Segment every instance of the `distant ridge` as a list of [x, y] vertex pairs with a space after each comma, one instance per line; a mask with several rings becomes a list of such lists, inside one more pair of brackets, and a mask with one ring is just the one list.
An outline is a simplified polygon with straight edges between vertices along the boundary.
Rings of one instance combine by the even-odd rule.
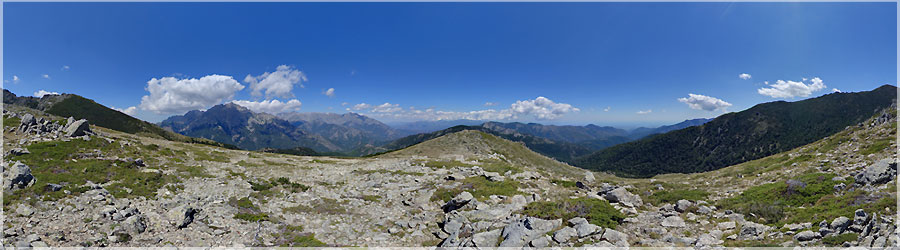
[[871, 91], [852, 93], [832, 93], [819, 97], [793, 102], [778, 101], [760, 104], [741, 112], [725, 114], [700, 126], [690, 127], [611, 147], [581, 158], [575, 161], [575, 165], [583, 168], [600, 171], [609, 171], [620, 175], [634, 177], [646, 177], [666, 173], [688, 173], [709, 171], [746, 161], [757, 159], [810, 143], [840, 131], [848, 126], [855, 125], [897, 101], [897, 87], [890, 85], [884, 85]]

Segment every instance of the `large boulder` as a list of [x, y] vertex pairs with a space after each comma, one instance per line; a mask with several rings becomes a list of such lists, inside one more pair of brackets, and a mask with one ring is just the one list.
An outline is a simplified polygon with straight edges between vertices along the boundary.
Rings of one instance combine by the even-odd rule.
[[852, 221], [848, 218], [843, 216], [836, 218], [830, 223], [830, 228], [838, 233], [842, 233], [843, 232], [850, 226], [851, 222]]
[[567, 242], [573, 238], [577, 236], [577, 230], [571, 227], [566, 227], [564, 228], [559, 230], [554, 233], [553, 236], [554, 241], [558, 242], [559, 243], [563, 243]]
[[442, 207], [443, 211], [446, 213], [460, 208], [464, 206], [474, 199], [474, 197], [471, 193], [467, 192], [464, 191], [449, 201], [444, 205]]
[[36, 120], [32, 114], [26, 114], [21, 118], [20, 122], [20, 126], [22, 129], [26, 129], [32, 125], [33, 125], [37, 124]]
[[563, 222], [559, 219], [555, 220], [547, 220], [531, 217], [527, 217], [514, 221], [503, 228], [501, 235], [502, 240], [499, 246], [502, 247], [523, 247], [527, 243], [544, 235], [548, 232], [560, 226]]
[[642, 199], [637, 195], [633, 194], [629, 192], [623, 187], [619, 187], [607, 192], [606, 191], [604, 198], [611, 202], [620, 204], [624, 206], [631, 207], [639, 207], [643, 205]]
[[195, 209], [189, 205], [181, 205], [169, 211], [167, 215], [169, 219], [175, 227], [179, 229], [187, 227], [191, 223], [193, 222], [195, 216], [199, 211]]
[[686, 211], [695, 204], [687, 200], [682, 199], [677, 201], [674, 208], [677, 212], [681, 212], [682, 213]]
[[794, 238], [798, 241], [808, 241], [813, 240], [817, 238], [820, 238], [821, 236], [819, 233], [807, 230], [808, 231], [803, 231], [797, 234], [796, 234]]
[[88, 121], [84, 119], [81, 119], [67, 125], [64, 130], [64, 135], [68, 137], [74, 137], [87, 135], [90, 131], [91, 132]]
[[123, 223], [123, 225], [124, 229], [130, 232], [135, 233], [141, 233], [145, 231], [147, 227], [145, 223], [145, 219], [143, 215], [137, 214], [139, 215], [134, 215], [127, 218]]
[[607, 228], [603, 233], [600, 240], [604, 240], [609, 242], [613, 244], [618, 247], [627, 247], [629, 246], [628, 241], [628, 236], [624, 233], [611, 229]]
[[863, 185], [871, 185], [887, 183], [895, 178], [897, 174], [897, 164], [895, 159], [889, 158], [880, 160], [873, 164], [867, 167], [860, 173], [855, 177], [857, 183]]
[[473, 235], [473, 241], [476, 247], [482, 248], [491, 247], [496, 247], [498, 243], [498, 240], [501, 234], [501, 229], [497, 229], [489, 231], [477, 233]]
[[748, 221], [745, 221], [742, 225], [741, 229], [738, 236], [739, 240], [757, 240], [761, 236], [765, 234], [765, 232], [769, 230], [769, 227], [764, 225]]
[[16, 189], [23, 189], [34, 184], [36, 181], [35, 177], [31, 173], [30, 167], [18, 161], [16, 161], [9, 169], [5, 180], [7, 184], [7, 189], [13, 190]]
[[660, 224], [664, 227], [668, 227], [672, 228], [674, 227], [678, 228], [682, 227], [686, 227], [686, 224], [684, 220], [679, 216], [669, 216], [671, 217], [666, 217]]

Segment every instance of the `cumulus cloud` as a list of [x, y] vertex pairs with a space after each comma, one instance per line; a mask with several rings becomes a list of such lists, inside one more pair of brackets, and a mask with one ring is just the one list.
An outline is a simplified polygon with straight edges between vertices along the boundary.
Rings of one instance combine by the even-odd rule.
[[836, 88], [834, 88], [833, 87], [832, 92], [838, 93], [842, 92], [842, 91]]
[[743, 73], [739, 75], [739, 78], [744, 80], [748, 80], [752, 78], [751, 74]]
[[652, 112], [652, 110], [645, 110], [643, 111], [637, 111], [636, 113], [640, 115], [648, 114]]
[[687, 104], [691, 109], [700, 110], [711, 111], [728, 108], [733, 105], [720, 99], [708, 96], [690, 93], [688, 98], [678, 98], [678, 101]]
[[135, 106], [133, 106], [123, 109], [112, 107], [113, 109], [126, 114], [132, 116], [136, 113], [137, 109]]
[[544, 97], [539, 97], [533, 100], [518, 101], [510, 105], [510, 108], [501, 110], [491, 109], [468, 111], [447, 111], [435, 110], [434, 108], [418, 109], [414, 107], [410, 107], [406, 109], [402, 108], [397, 104], [386, 103], [379, 105], [375, 105], [364, 103], [356, 104], [346, 110], [350, 111], [366, 111], [370, 115], [377, 117], [397, 119], [418, 120], [455, 120], [459, 119], [480, 120], [502, 120], [517, 119], [523, 117], [531, 117], [538, 120], [545, 120], [556, 119], [567, 113], [580, 111], [580, 109], [576, 108], [569, 104], [552, 102], [553, 101]]
[[485, 107], [492, 106], [496, 106], [497, 104], [498, 103], [489, 102], [485, 102], [483, 106], [487, 106]]
[[234, 96], [235, 92], [242, 90], [245, 87], [235, 80], [231, 76], [217, 75], [209, 75], [201, 78], [179, 79], [172, 77], [164, 77], [160, 79], [154, 78], [148, 81], [146, 89], [150, 94], [143, 96], [139, 107], [143, 110], [148, 110], [158, 114], [170, 114], [183, 113], [191, 110], [200, 109], [204, 109], [214, 105], [222, 103], [223, 100], [230, 99]]
[[275, 72], [266, 72], [258, 76], [247, 75], [244, 80], [244, 82], [250, 84], [251, 94], [255, 96], [259, 96], [264, 95], [268, 98], [280, 97], [289, 98], [294, 96], [291, 91], [293, 90], [294, 85], [298, 85], [302, 88], [304, 87], [303, 82], [307, 81], [307, 78], [304, 73], [290, 66], [285, 65], [281, 65], [277, 67]]
[[602, 110], [605, 112], [607, 112], [611, 110], [611, 107], [607, 106], [609, 107], [607, 107], [604, 109]]
[[292, 99], [286, 102], [282, 102], [278, 100], [273, 100], [254, 102], [255, 101], [237, 100], [232, 102], [236, 104], [247, 108], [255, 112], [262, 112], [271, 114], [275, 114], [294, 111], [299, 111], [302, 105], [300, 101], [296, 99]]
[[[13, 81], [11, 82], [15, 84], [19, 83], [20, 80], [18, 76], [14, 75], [13, 76], [13, 77], [11, 81]], [[10, 82], [10, 80], [5, 80], [3, 81], [7, 83]]]
[[335, 95], [335, 89], [333, 88], [329, 88], [328, 90], [324, 91], [324, 95], [328, 96], [329, 97], [334, 97]]
[[44, 96], [45, 95], [59, 95], [59, 93], [57, 92], [51, 92], [43, 90], [39, 90], [39, 91], [33, 93], [33, 96], [36, 97], [40, 98]]
[[47, 74], [44, 74], [40, 77], [47, 79], [48, 79], [52, 78]]
[[70, 68], [71, 67], [67, 65], [63, 65], [61, 68], [61, 71], [68, 71]]
[[[782, 98], [805, 97], [809, 97], [812, 93], [826, 88], [826, 86], [820, 78], [816, 77], [805, 81], [798, 82], [794, 81], [779, 80], [774, 84], [769, 85], [769, 88], [762, 88], [758, 89], [758, 93], [762, 95], [769, 96], [773, 98]], [[810, 82], [807, 84], [803, 82]]]
[[542, 96], [540, 96], [533, 100], [518, 101], [511, 105], [511, 110], [515, 113], [525, 115], [531, 115], [540, 120], [555, 119], [567, 113], [580, 111], [580, 109], [576, 108], [569, 104], [561, 103], [556, 103], [549, 99]]

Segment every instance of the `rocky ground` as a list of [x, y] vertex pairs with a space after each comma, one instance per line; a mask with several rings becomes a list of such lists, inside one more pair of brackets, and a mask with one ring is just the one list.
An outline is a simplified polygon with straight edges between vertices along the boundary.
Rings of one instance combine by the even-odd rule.
[[[536, 154], [515, 143], [473, 131], [452, 134], [404, 150], [368, 158], [309, 157], [231, 150], [204, 145], [180, 143], [89, 126], [89, 122], [52, 116], [7, 104], [4, 113], [3, 246], [416, 246], [473, 247], [624, 246], [748, 246], [756, 244], [787, 246], [820, 246], [842, 239], [837, 246], [897, 246], [895, 206], [849, 212], [832, 217], [776, 226], [753, 215], [718, 207], [749, 189], [771, 183], [811, 186], [815, 183], [796, 180], [801, 174], [828, 173], [844, 181], [833, 187], [833, 197], [871, 203], [887, 194], [896, 196], [895, 113], [887, 113], [824, 140], [770, 158], [787, 161], [758, 160], [703, 174], [657, 176], [653, 179], [626, 179], [577, 169]], [[707, 189], [709, 195], [696, 199], [661, 199], [654, 195], [689, 188]], [[888, 146], [870, 153], [873, 144], [886, 142]]]

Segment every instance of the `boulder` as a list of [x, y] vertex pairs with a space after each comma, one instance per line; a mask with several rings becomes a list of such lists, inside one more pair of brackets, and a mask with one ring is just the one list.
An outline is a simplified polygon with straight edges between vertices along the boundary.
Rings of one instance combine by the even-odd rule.
[[32, 208], [28, 206], [23, 204], [19, 204], [16, 209], [16, 213], [22, 216], [26, 217], [30, 216], [34, 214], [34, 212]]
[[471, 193], [464, 191], [449, 201], [444, 205], [443, 204], [442, 208], [445, 213], [455, 210], [456, 210], [464, 206], [474, 199], [473, 195]]
[[726, 221], [728, 222], [724, 222], [718, 223], [718, 228], [724, 230], [734, 229], [736, 227], [736, 223], [733, 221]]
[[863, 225], [865, 224], [867, 220], [867, 216], [866, 212], [862, 209], [857, 209], [854, 214], [854, 218], [853, 223], [855, 225]]
[[192, 223], [195, 216], [199, 211], [195, 209], [188, 205], [181, 205], [169, 211], [167, 215], [169, 219], [175, 227], [179, 229], [187, 227], [191, 223]]
[[713, 212], [712, 208], [709, 207], [704, 205], [698, 206], [697, 213], [702, 214], [709, 214]]
[[607, 192], [606, 191], [604, 198], [611, 202], [620, 204], [624, 206], [631, 207], [639, 207], [643, 205], [642, 200], [638, 195], [635, 195], [629, 192], [623, 187], [619, 187]]
[[586, 171], [585, 174], [584, 180], [589, 183], [593, 183], [596, 180], [594, 174], [590, 171]]
[[807, 230], [808, 231], [803, 231], [799, 233], [794, 236], [794, 239], [798, 241], [808, 241], [816, 239], [822, 237], [819, 233]]
[[34, 184], [36, 181], [35, 177], [31, 173], [30, 167], [18, 161], [16, 161], [13, 166], [9, 168], [5, 181], [8, 184], [7, 189], [13, 190], [16, 189], [23, 189]]
[[696, 243], [694, 244], [698, 247], [711, 246], [720, 245], [724, 243], [724, 241], [717, 238], [709, 234], [703, 234], [698, 237]]
[[549, 236], [543, 236], [545, 237], [540, 237], [536, 239], [531, 241], [529, 245], [532, 247], [539, 248], [544, 248], [549, 247], [550, 243], [551, 240]]
[[127, 231], [133, 233], [141, 233], [145, 231], [147, 227], [145, 221], [146, 220], [143, 215], [135, 215], [127, 218], [123, 223], [123, 228]]
[[871, 185], [887, 183], [895, 178], [897, 174], [897, 164], [895, 160], [891, 158], [880, 160], [873, 164], [867, 167], [860, 173], [856, 177], [856, 183], [863, 185]]
[[502, 240], [499, 246], [502, 247], [523, 247], [527, 243], [542, 236], [553, 229], [556, 228], [562, 224], [561, 219], [553, 220], [547, 220], [531, 217], [524, 218], [515, 220], [503, 228], [501, 235]]
[[563, 243], [567, 242], [577, 235], [577, 230], [571, 227], [565, 227], [553, 233], [553, 240], [559, 243]]
[[476, 233], [473, 237], [473, 241], [476, 247], [482, 248], [489, 247], [496, 247], [498, 243], [499, 238], [501, 234], [501, 229], [496, 229], [491, 231]]
[[11, 150], [10, 150], [8, 154], [14, 156], [18, 156], [27, 154], [31, 154], [30, 153], [26, 148], [15, 148]]
[[35, 118], [32, 114], [28, 113], [27, 113], [21, 118], [20, 123], [20, 127], [26, 128], [32, 125], [38, 124]]
[[610, 242], [617, 246], [622, 247], [627, 247], [628, 245], [628, 236], [624, 233], [612, 229], [606, 228], [601, 236], [601, 240], [609, 241]]
[[677, 212], [681, 212], [681, 214], [694, 205], [693, 203], [687, 200], [682, 199], [677, 201], [674, 208]]
[[602, 229], [601, 227], [593, 224], [587, 223], [582, 223], [575, 226], [575, 227], [578, 237], [581, 238], [595, 234], [600, 233]]
[[81, 119], [69, 124], [68, 123], [64, 131], [64, 135], [68, 137], [74, 137], [87, 135], [87, 133], [91, 132], [88, 121], [84, 119]]
[[842, 233], [850, 226], [851, 222], [849, 218], [842, 216], [841, 217], [835, 218], [830, 224], [830, 228], [838, 233]]
[[670, 216], [662, 220], [661, 225], [664, 227], [676, 227], [680, 228], [681, 227], [686, 227], [686, 225], [683, 219], [679, 216]]
[[569, 220], [568, 221], [570, 225], [575, 226], [581, 224], [588, 223], [588, 221], [584, 218], [580, 217], [576, 217]]
[[741, 229], [739, 233], [738, 238], [742, 240], [756, 240], [768, 230], [768, 226], [748, 221], [745, 221], [742, 225]]
[[486, 179], [490, 181], [497, 182], [505, 180], [505, 178], [498, 173], [494, 172], [488, 172], [486, 170], [483, 174], [483, 175]]

